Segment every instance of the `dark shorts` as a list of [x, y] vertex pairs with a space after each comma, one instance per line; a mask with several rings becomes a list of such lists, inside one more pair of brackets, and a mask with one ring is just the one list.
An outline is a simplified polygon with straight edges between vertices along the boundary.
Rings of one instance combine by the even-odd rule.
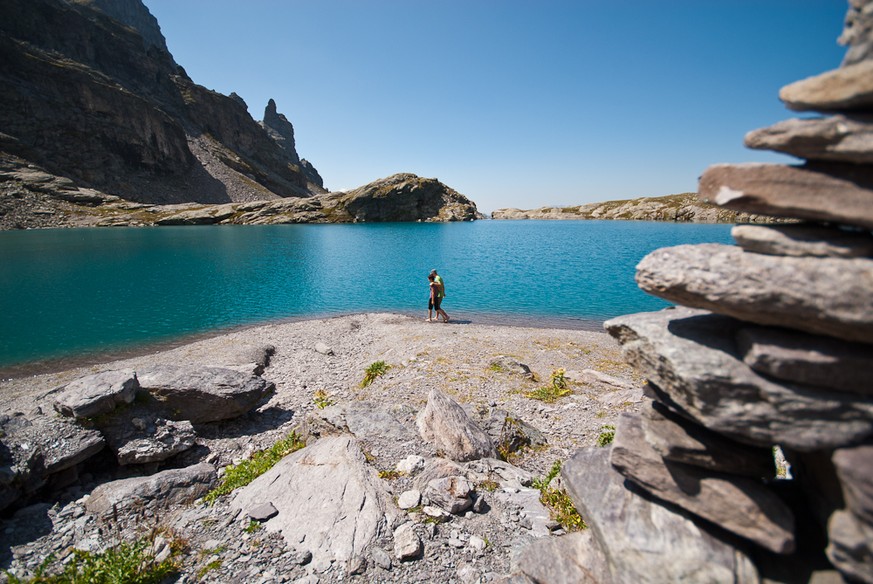
[[434, 310], [440, 310], [440, 309], [442, 298], [437, 297], [431, 300], [429, 298], [428, 308], [429, 310], [433, 309]]

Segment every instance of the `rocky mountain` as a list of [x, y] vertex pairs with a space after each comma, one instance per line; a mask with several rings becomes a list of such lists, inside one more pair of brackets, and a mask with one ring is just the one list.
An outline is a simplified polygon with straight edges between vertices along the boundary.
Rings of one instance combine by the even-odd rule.
[[492, 219], [510, 219], [577, 220], [584, 219], [660, 221], [708, 223], [771, 223], [779, 221], [773, 217], [728, 209], [700, 200], [694, 192], [656, 197], [646, 197], [627, 200], [619, 200], [566, 207], [543, 207], [532, 210], [522, 210], [514, 208], [498, 209], [492, 212]]
[[[169, 53], [157, 22], [140, 0], [6, 0], [0, 4], [0, 155], [5, 171], [34, 168], [74, 186], [140, 203], [165, 204], [189, 202], [224, 203], [310, 196], [325, 192], [318, 172], [295, 152], [292, 126], [270, 100], [263, 124], [253, 120], [242, 99], [225, 96], [194, 83]], [[8, 175], [1, 191], [4, 199], [10, 198]], [[34, 185], [20, 182], [15, 185], [19, 192]]]

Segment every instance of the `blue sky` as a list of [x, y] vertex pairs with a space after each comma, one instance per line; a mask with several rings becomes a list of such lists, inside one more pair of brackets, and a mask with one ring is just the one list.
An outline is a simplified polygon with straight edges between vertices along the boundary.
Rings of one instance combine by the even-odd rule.
[[316, 166], [330, 191], [353, 188], [401, 171], [438, 179], [474, 200], [483, 212], [503, 207], [533, 208], [695, 191], [699, 175], [712, 163], [792, 160], [787, 157], [744, 149], [744, 133], [793, 116], [777, 98], [781, 86], [838, 66], [846, 49], [837, 44], [847, 6], [843, 0], [526, 0], [249, 0], [143, 0], [159, 22], [172, 54], [195, 82], [225, 94], [235, 92], [245, 99], [254, 118], [260, 120], [269, 97], [294, 125], [298, 153]]

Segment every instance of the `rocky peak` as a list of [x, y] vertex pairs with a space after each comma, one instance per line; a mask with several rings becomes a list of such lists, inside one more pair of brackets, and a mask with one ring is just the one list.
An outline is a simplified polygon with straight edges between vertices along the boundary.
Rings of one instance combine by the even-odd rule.
[[140, 0], [66, 0], [72, 4], [79, 4], [99, 11], [116, 21], [134, 30], [143, 38], [145, 48], [156, 47], [165, 52], [169, 52], [163, 35], [157, 20]]
[[263, 122], [261, 124], [273, 140], [277, 142], [288, 154], [294, 163], [299, 163], [300, 159], [296, 151], [293, 126], [283, 114], [277, 112], [277, 107], [275, 101], [271, 98], [268, 102], [265, 110]]

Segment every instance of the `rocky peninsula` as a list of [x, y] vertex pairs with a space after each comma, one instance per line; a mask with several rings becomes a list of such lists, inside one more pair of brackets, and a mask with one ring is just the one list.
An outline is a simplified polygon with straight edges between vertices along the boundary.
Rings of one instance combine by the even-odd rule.
[[663, 196], [618, 200], [563, 207], [545, 207], [529, 210], [510, 208], [495, 209], [491, 214], [491, 219], [506, 220], [534, 219], [541, 220], [620, 220], [710, 223], [769, 223], [791, 221], [778, 219], [772, 216], [729, 209], [704, 201], [694, 192]]

